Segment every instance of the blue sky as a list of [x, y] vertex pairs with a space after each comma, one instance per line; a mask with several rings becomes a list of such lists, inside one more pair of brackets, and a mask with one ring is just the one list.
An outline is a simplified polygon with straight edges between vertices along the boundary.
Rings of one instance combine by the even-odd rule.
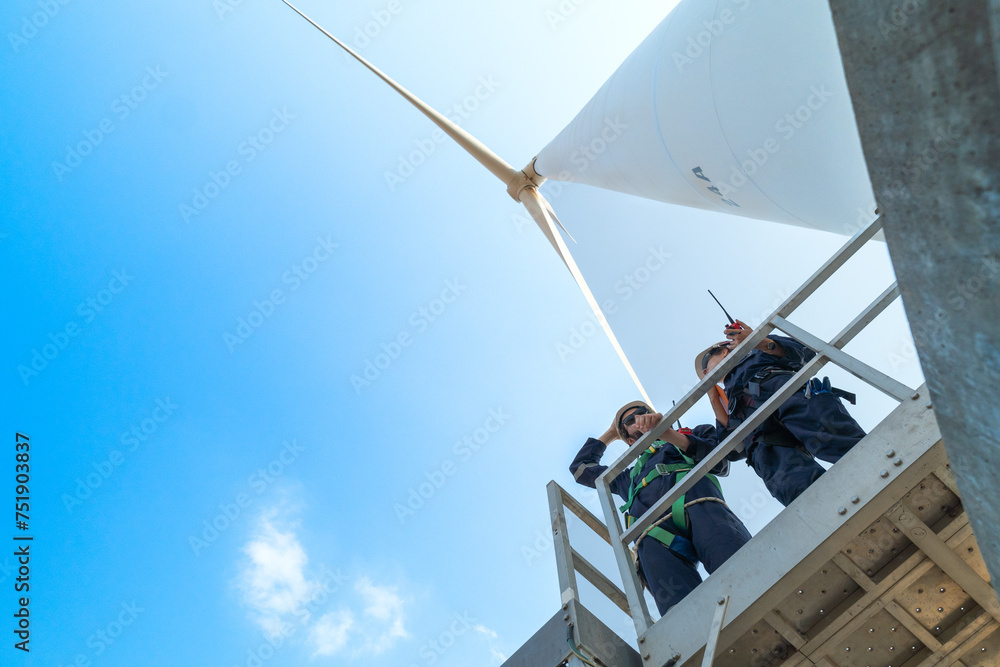
[[[13, 478], [15, 432], [31, 438], [31, 654], [0, 646], [3, 665], [499, 665], [557, 609], [558, 595], [544, 485], [553, 478], [599, 512], [594, 494], [574, 485], [566, 467], [585, 438], [603, 432], [617, 407], [636, 394], [609, 343], [589, 325], [588, 307], [551, 247], [494, 179], [453, 146], [434, 142], [430, 123], [278, 1], [76, 2], [16, 0], [1, 10], [0, 87], [1, 250], [7, 274], [4, 391], [7, 476]], [[666, 12], [661, 2], [468, 3], [304, 2], [301, 7], [431, 104], [461, 116], [462, 124], [512, 164], [523, 165], [561, 129]], [[543, 188], [579, 244], [571, 247], [599, 300], [614, 299], [620, 308], [608, 317], [658, 407], [694, 386], [691, 358], [719, 336], [724, 319], [704, 290], [711, 287], [737, 318], [758, 322], [844, 241], [841, 237], [665, 205], [582, 186]], [[885, 247], [873, 243], [795, 320], [822, 335], [832, 335], [893, 279]], [[921, 377], [898, 303], [849, 350], [914, 387]], [[747, 468], [738, 465], [726, 487], [730, 502], [754, 532], [779, 510]], [[891, 402], [846, 378], [862, 399], [854, 412], [867, 428], [891, 408]], [[579, 526], [571, 525], [574, 544], [611, 574], [614, 559]], [[584, 602], [628, 639], [631, 622], [585, 587]], [[14, 610], [13, 558], [0, 556], [0, 606]], [[652, 255], [669, 257], [637, 290], [622, 287]], [[428, 154], [412, 170], [402, 165], [416, 149]], [[709, 420], [708, 406], [697, 406], [688, 421]]]

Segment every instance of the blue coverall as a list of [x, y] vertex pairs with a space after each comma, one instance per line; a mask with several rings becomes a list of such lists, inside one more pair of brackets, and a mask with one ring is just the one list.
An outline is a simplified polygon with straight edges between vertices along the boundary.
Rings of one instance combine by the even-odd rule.
[[[725, 504], [715, 501], [706, 501], [687, 507], [687, 529], [681, 532], [668, 520], [660, 526], [680, 536], [692, 544], [696, 556], [710, 575], [751, 538], [743, 524]], [[642, 573], [653, 596], [661, 616], [697, 586], [702, 580], [695, 563], [665, 546], [662, 542], [648, 536], [639, 542], [638, 557]], [[596, 479], [608, 468], [599, 463], [607, 446], [599, 440], [589, 437], [570, 466], [570, 471], [578, 483], [595, 489]], [[630, 515], [639, 518], [675, 484], [677, 473], [673, 472], [655, 479], [639, 491], [629, 511]], [[717, 441], [714, 426], [699, 426], [688, 436], [692, 444], [687, 455], [697, 461], [708, 453]], [[686, 463], [683, 457], [673, 445], [661, 442], [659, 450], [648, 458], [636, 480], [644, 479], [657, 465]], [[685, 504], [700, 498], [722, 498], [712, 480], [706, 477], [698, 481], [685, 495]], [[610, 490], [627, 501], [629, 496], [631, 467], [610, 481]], [[728, 475], [729, 461], [723, 461], [711, 471], [717, 475]]]
[[[812, 457], [834, 464], [866, 435], [834, 393], [818, 393], [806, 398], [803, 391], [797, 391], [744, 441], [745, 452], [730, 458], [745, 458], [778, 501], [787, 506], [825, 471]], [[784, 348], [785, 357], [778, 357], [756, 349], [726, 376], [724, 383], [729, 405], [729, 424], [724, 430], [720, 424], [717, 434], [721, 440], [734, 430], [791, 378], [791, 373], [798, 370], [816, 354], [793, 339], [780, 336], [770, 336]]]

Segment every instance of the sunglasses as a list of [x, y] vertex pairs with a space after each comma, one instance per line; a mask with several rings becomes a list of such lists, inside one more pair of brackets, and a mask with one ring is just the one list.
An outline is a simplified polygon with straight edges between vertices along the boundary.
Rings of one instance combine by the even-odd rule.
[[649, 413], [648, 409], [639, 405], [630, 413], [621, 420], [620, 426], [624, 429], [634, 424], [638, 415], [647, 414]]

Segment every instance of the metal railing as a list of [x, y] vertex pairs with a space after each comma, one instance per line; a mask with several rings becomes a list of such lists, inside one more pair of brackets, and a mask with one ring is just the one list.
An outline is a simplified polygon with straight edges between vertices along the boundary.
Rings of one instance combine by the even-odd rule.
[[550, 516], [552, 523], [554, 550], [556, 558], [562, 605], [572, 600], [579, 600], [576, 573], [580, 573], [602, 593], [627, 614], [631, 613], [625, 593], [573, 548], [570, 544], [565, 513], [566, 507], [570, 510], [611, 546], [611, 538], [606, 526], [593, 514], [554, 481], [550, 481], [547, 486]]
[[[788, 321], [789, 316], [881, 229], [881, 219], [877, 219], [853, 237], [697, 385], [668, 412], [655, 428], [645, 434], [609, 467], [597, 480], [597, 489], [608, 529], [580, 505], [579, 509], [593, 519], [588, 520], [572, 506], [554, 481], [549, 486], [550, 508], [563, 503], [594, 528], [592, 521], [600, 525], [599, 532], [612, 546], [624, 586], [624, 596], [638, 636], [643, 635], [653, 623], [633, 563], [628, 545], [634, 541], [682, 496], [728, 455], [742, 446], [743, 441], [779, 407], [828, 363], [832, 363], [899, 401], [918, 398], [914, 390], [842, 351], [843, 347], [891, 304], [899, 295], [898, 285], [894, 282], [845, 328], [830, 341], [825, 341]], [[647, 447], [655, 441], [731, 371], [776, 328], [816, 352], [816, 356], [808, 362], [665, 495], [627, 529], [623, 529], [620, 517], [611, 494], [610, 481], [629, 467]], [[553, 515], [554, 531], [558, 526], [561, 538], [556, 540], [557, 560], [560, 564], [560, 584], [565, 592], [569, 588], [575, 592], [575, 578], [565, 572], [564, 559], [573, 564], [586, 563], [576, 571], [593, 570], [570, 546], [565, 531], [564, 515]], [[589, 573], [604, 580], [598, 588], [625, 610], [616, 598], [622, 592], [597, 571], [584, 574], [593, 582]], [[564, 522], [557, 526], [560, 516]]]

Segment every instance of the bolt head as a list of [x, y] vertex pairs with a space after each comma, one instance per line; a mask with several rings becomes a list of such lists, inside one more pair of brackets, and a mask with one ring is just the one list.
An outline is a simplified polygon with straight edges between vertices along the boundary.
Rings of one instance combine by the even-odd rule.
[[847, 512], [847, 508], [845, 507], [841, 507], [837, 509], [839, 515], [845, 515]]
[[920, 394], [916, 392], [911, 396], [911, 400], [915, 400], [919, 399], [920, 395]]
[[721, 598], [718, 598], [717, 602], [719, 605], [723, 605], [725, 602], [725, 598], [723, 597], [719, 597]]
[[891, 449], [886, 452], [886, 456], [887, 458], [891, 458], [896, 455], [895, 454], [895, 449]]
[[902, 459], [897, 457], [897, 458], [893, 460], [893, 465], [899, 467], [897, 466], [901, 466], [903, 462]]
[[933, 406], [932, 402], [928, 402], [925, 407], [928, 409], [931, 409]]
[[860, 500], [858, 496], [855, 495], [850, 498], [852, 504], [856, 504], [860, 502]]
[[879, 472], [880, 477], [885, 478], [889, 476], [889, 472], [886, 470], [884, 469]]
[[649, 653], [645, 653], [643, 657], [644, 660], [648, 660], [650, 659], [650, 655]]

